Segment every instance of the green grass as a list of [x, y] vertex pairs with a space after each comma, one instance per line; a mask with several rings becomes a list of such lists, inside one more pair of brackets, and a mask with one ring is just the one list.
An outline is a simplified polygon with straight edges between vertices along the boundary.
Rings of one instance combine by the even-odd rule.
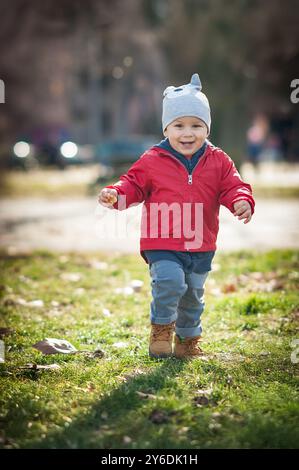
[[[205, 360], [181, 361], [175, 359], [153, 360], [148, 357], [150, 282], [146, 266], [140, 258], [133, 255], [73, 254], [61, 255], [40, 251], [24, 256], [1, 255], [2, 290], [0, 327], [12, 327], [15, 332], [5, 337], [5, 363], [1, 364], [0, 419], [0, 446], [6, 448], [289, 448], [298, 447], [298, 365], [291, 361], [292, 341], [298, 337], [298, 276], [299, 253], [290, 249], [265, 253], [241, 252], [216, 256], [215, 268], [206, 285], [206, 308], [203, 316]], [[103, 358], [92, 358], [85, 354], [45, 356], [33, 349], [32, 344], [46, 337], [64, 338], [80, 349], [93, 351], [98, 348], [106, 351]], [[127, 296], [115, 293], [114, 288], [126, 286], [131, 279], [141, 279], [145, 284], [140, 292]], [[60, 365], [60, 371], [39, 371], [19, 369], [27, 363]], [[38, 309], [22, 304], [18, 299], [29, 300], [43, 299], [44, 306]], [[81, 279], [76, 282], [62, 279], [62, 273], [80, 273]], [[94, 261], [107, 262], [107, 269], [96, 269]], [[103, 315], [103, 307], [110, 310], [111, 317]], [[126, 343], [125, 347], [116, 347], [119, 342]], [[147, 397], [140, 396], [140, 392], [151, 395]]]

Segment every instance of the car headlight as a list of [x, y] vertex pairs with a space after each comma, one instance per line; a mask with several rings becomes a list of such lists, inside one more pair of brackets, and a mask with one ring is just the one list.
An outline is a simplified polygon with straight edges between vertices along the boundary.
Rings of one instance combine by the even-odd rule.
[[60, 154], [66, 158], [72, 158], [76, 156], [78, 152], [78, 146], [74, 143], [70, 141], [63, 143], [60, 148]]
[[30, 146], [27, 142], [21, 141], [20, 141], [16, 143], [13, 148], [14, 155], [20, 158], [26, 158], [30, 154], [30, 150], [31, 150]]

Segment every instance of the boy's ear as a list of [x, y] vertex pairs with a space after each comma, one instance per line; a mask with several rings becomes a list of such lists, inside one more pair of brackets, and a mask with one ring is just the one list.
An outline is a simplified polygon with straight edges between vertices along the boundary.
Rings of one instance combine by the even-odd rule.
[[167, 137], [167, 127], [163, 132], [164, 137]]

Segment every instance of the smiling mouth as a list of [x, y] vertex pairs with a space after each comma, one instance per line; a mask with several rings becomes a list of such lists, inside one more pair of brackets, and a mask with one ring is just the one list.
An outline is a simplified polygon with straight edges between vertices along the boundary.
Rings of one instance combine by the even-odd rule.
[[184, 144], [189, 144], [190, 145], [194, 143], [195, 142], [181, 142], [181, 144], [186, 145]]

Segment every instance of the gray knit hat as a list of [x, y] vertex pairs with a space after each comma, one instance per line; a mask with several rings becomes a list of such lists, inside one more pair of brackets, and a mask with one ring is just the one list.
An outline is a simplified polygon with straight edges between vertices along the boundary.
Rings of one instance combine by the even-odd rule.
[[204, 121], [208, 128], [208, 132], [210, 132], [211, 121], [210, 108], [207, 97], [201, 91], [202, 87], [199, 75], [196, 73], [192, 75], [190, 83], [178, 87], [172, 86], [168, 86], [163, 93], [163, 106], [162, 121], [163, 131], [171, 122], [180, 117], [190, 116], [199, 118]]

